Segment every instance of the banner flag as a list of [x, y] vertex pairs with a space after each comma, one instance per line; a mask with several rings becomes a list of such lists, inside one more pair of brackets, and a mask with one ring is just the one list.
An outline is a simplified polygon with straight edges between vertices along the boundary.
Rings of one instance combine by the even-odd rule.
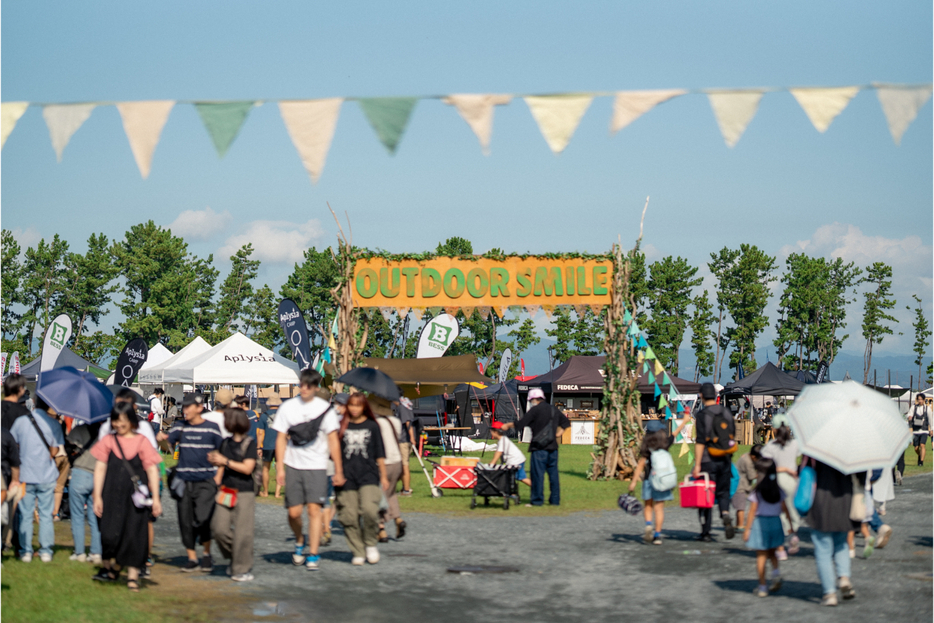
[[903, 134], [916, 117], [918, 112], [930, 98], [932, 93], [932, 86], [903, 88], [879, 86], [876, 90], [878, 98], [888, 123], [889, 129], [895, 144], [899, 146]]
[[311, 365], [313, 369], [323, 376], [324, 376], [324, 363], [321, 359], [321, 354], [319, 351], [316, 355]]
[[125, 387], [129, 387], [148, 358], [148, 353], [149, 349], [147, 343], [141, 338], [135, 338], [127, 343], [118, 358], [113, 383]]
[[175, 103], [169, 99], [159, 101], [144, 101], [126, 102], [115, 104], [118, 110], [135, 159], [143, 179], [147, 179], [151, 168], [152, 158], [160, 137], [161, 132]]
[[441, 314], [432, 318], [424, 327], [419, 338], [416, 358], [435, 358], [443, 356], [453, 342], [459, 336], [459, 324], [455, 317], [449, 314]]
[[655, 377], [654, 372], [650, 370], [648, 373], [647, 382], [650, 384], [654, 384], [656, 381]]
[[390, 154], [394, 154], [418, 99], [414, 97], [385, 97], [383, 98], [365, 98], [358, 100], [360, 106], [371, 125]]
[[627, 324], [631, 322], [633, 318], [629, 310], [625, 310], [623, 318], [623, 322]]
[[668, 373], [664, 371], [663, 377], [663, 381], [665, 385], [671, 385], [672, 383], [671, 379]]
[[659, 104], [686, 93], [685, 90], [676, 89], [663, 90], [627, 91], [617, 92], [614, 101], [610, 129], [613, 135]]
[[658, 359], [655, 359], [655, 369], [656, 377], [663, 373], [664, 369], [662, 365]]
[[418, 307], [414, 307], [410, 310], [417, 321], [421, 321], [422, 318], [425, 312], [425, 308]]
[[238, 134], [248, 115], [253, 107], [260, 104], [252, 101], [214, 102], [196, 102], [194, 105], [217, 150], [218, 156], [222, 158]]
[[389, 307], [379, 307], [379, 311], [386, 323], [388, 324], [392, 318], [393, 308]]
[[643, 350], [639, 350], [637, 355], [637, 359], [638, 363], [643, 363], [645, 359], [645, 354]]
[[301, 312], [295, 303], [290, 299], [286, 298], [281, 301], [277, 311], [280, 325], [287, 343], [300, 370], [308, 368], [311, 362], [310, 345], [306, 322]]
[[476, 308], [480, 315], [484, 320], [488, 320], [491, 310], [491, 306], [480, 306]]
[[508, 348], [502, 353], [498, 377], [499, 384], [507, 381], [509, 376], [509, 370], [511, 366], [513, 358], [512, 351]]
[[520, 358], [520, 375], [524, 377], [525, 375], [525, 365], [524, 358]]
[[339, 98], [314, 100], [279, 102], [279, 109], [289, 135], [313, 183], [316, 184], [323, 170], [335, 131], [343, 99]]
[[791, 93], [798, 102], [816, 129], [821, 133], [825, 132], [835, 118], [843, 111], [850, 101], [859, 92], [859, 87], [854, 86], [850, 87], [828, 88], [798, 88], [790, 89]]
[[530, 306], [525, 306], [525, 310], [529, 315], [530, 318], [534, 318], [541, 306], [535, 305], [528, 305]]
[[722, 135], [728, 147], [732, 148], [736, 144], [755, 115], [760, 101], [763, 95], [763, 91], [712, 91], [707, 93], [710, 104], [712, 108]]
[[28, 108], [29, 102], [3, 102], [0, 106], [0, 149], [4, 145], [7, 139], [15, 127], [18, 121]]
[[654, 398], [658, 398], [661, 394], [660, 387], [656, 384], [655, 383], [654, 390]]
[[687, 442], [682, 442], [680, 448], [680, 450], [678, 456], [680, 458], [686, 454], [688, 453], [688, 446]]
[[666, 419], [670, 420], [672, 418], [672, 414], [670, 409], [667, 405], [665, 408], [665, 411]]
[[5, 377], [7, 373], [6, 372], [7, 362], [8, 356], [7, 358], [8, 353], [3, 351], [0, 355], [0, 376]]
[[649, 370], [648, 362], [647, 361], [643, 361], [643, 373], [647, 373]]
[[445, 104], [452, 105], [456, 107], [460, 116], [465, 120], [478, 138], [484, 155], [489, 155], [490, 151], [489, 147], [492, 133], [494, 110], [495, 105], [508, 105], [513, 97], [509, 95], [485, 94], [453, 94], [441, 99]]
[[21, 370], [19, 352], [17, 351], [12, 354], [10, 363], [10, 367], [9, 374], [20, 374]]
[[524, 99], [537, 123], [542, 134], [554, 154], [560, 153], [565, 149], [593, 99], [593, 95], [554, 95], [552, 96], [529, 96]]
[[40, 372], [47, 371], [53, 369], [66, 343], [71, 336], [72, 330], [72, 322], [69, 316], [65, 314], [61, 314], [55, 318], [47, 329], [44, 338], [40, 364]]
[[664, 407], [667, 407], [668, 403], [668, 402], [665, 395], [661, 395], [659, 398], [658, 408], [660, 409]]
[[649, 359], [653, 359], [657, 358], [652, 348], [650, 346], [646, 348], [646, 358]]
[[504, 318], [504, 317], [508, 310], [508, 306], [497, 306], [493, 308], [493, 309], [498, 317], [501, 319]]
[[72, 104], [70, 105], [48, 105], [43, 107], [43, 115], [50, 134], [52, 145], [56, 153], [58, 162], [62, 161], [62, 153], [73, 135], [89, 117], [97, 104]]

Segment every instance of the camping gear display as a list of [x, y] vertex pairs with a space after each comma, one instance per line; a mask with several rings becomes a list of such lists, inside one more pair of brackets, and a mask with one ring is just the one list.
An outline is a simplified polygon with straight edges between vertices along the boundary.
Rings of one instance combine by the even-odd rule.
[[680, 499], [680, 506], [683, 508], [712, 508], [714, 504], [716, 488], [716, 484], [710, 481], [709, 476], [706, 472], [702, 472], [699, 479], [695, 480], [690, 480], [690, 475], [686, 475], [683, 482], [679, 485]]
[[113, 403], [113, 394], [91, 373], [81, 372], [74, 368], [64, 367], [40, 373], [36, 393], [59, 414], [72, 417], [87, 423], [101, 421], [109, 417]]
[[894, 465], [909, 443], [911, 433], [896, 405], [888, 396], [853, 381], [845, 381], [838, 384], [807, 385], [786, 414], [802, 454], [818, 460], [845, 474], [853, 474], [879, 468], [888, 468]]
[[336, 381], [376, 395], [391, 401], [398, 400], [401, 396], [399, 389], [393, 379], [383, 372], [373, 368], [359, 367], [348, 372], [339, 377]]
[[492, 466], [480, 463], [474, 469], [475, 483], [473, 487], [473, 496], [471, 500], [470, 509], [476, 508], [478, 497], [484, 497], [484, 505], [488, 506], [490, 497], [502, 498], [504, 510], [508, 510], [511, 499], [519, 504], [519, 491], [517, 477], [518, 467], [502, 465]]

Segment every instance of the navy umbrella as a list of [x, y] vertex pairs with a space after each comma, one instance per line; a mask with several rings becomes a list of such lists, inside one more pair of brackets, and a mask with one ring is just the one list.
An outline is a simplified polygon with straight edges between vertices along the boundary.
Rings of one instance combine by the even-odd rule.
[[343, 383], [371, 393], [391, 401], [397, 400], [401, 397], [401, 393], [398, 387], [391, 377], [377, 369], [365, 367], [359, 367], [348, 372], [335, 380], [338, 382]]
[[72, 417], [88, 423], [104, 420], [109, 417], [113, 404], [113, 393], [91, 373], [79, 371], [72, 367], [63, 367], [39, 373], [36, 393], [59, 414]]

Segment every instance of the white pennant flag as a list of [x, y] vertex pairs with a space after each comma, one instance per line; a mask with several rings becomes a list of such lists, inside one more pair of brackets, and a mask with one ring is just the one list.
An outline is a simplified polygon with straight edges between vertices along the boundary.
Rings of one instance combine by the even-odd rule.
[[0, 149], [4, 145], [8, 137], [15, 127], [18, 121], [28, 108], [29, 102], [5, 102], [0, 105]]
[[760, 101], [763, 95], [763, 91], [714, 91], [707, 94], [722, 135], [728, 147], [734, 147], [755, 115]]
[[900, 145], [901, 137], [916, 117], [919, 110], [930, 99], [932, 92], [932, 87], [928, 85], [921, 87], [904, 88], [882, 87], [877, 87], [877, 95], [887, 120], [890, 132], [896, 145]]
[[283, 119], [291, 139], [299, 154], [303, 164], [310, 176], [313, 183], [317, 182], [322, 172], [335, 130], [343, 99], [339, 98], [285, 102], [279, 102], [280, 113]]
[[556, 95], [554, 96], [530, 96], [524, 98], [545, 139], [554, 154], [558, 154], [566, 147], [593, 99], [593, 95]]
[[840, 114], [859, 90], [859, 87], [851, 87], [827, 88], [795, 88], [790, 91], [804, 111], [816, 129], [821, 133], [825, 132], [836, 116]]
[[659, 104], [686, 93], [686, 91], [674, 89], [670, 90], [625, 91], [617, 92], [614, 100], [613, 111], [610, 128], [612, 134], [617, 132], [654, 107]]
[[491, 138], [494, 112], [493, 107], [497, 105], [508, 105], [513, 97], [509, 95], [481, 94], [454, 94], [441, 99], [445, 104], [452, 105], [456, 107], [460, 115], [468, 124], [478, 138], [482, 148], [484, 155], [489, 155], [489, 146]]
[[43, 116], [48, 127], [52, 144], [57, 156], [57, 160], [61, 163], [63, 151], [73, 135], [89, 117], [96, 106], [95, 104], [75, 104], [71, 105], [48, 105], [43, 107]]
[[175, 101], [138, 101], [118, 103], [116, 106], [121, 116], [125, 132], [127, 136], [135, 159], [143, 179], [147, 178], [150, 172], [152, 157], [159, 140], [163, 128], [174, 105]]

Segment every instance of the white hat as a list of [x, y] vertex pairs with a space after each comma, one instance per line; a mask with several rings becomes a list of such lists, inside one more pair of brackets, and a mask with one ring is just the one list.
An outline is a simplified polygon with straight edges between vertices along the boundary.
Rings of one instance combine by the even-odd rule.
[[528, 396], [528, 400], [538, 399], [545, 400], [545, 394], [541, 388], [534, 388], [529, 391]]

